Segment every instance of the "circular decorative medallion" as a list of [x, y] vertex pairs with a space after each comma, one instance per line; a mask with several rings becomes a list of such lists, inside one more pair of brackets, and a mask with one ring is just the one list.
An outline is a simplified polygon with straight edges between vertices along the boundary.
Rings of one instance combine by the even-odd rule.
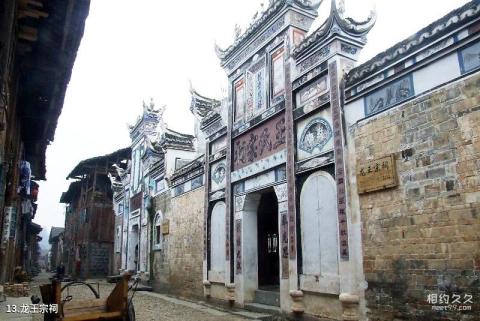
[[318, 148], [320, 152], [323, 148], [333, 136], [332, 128], [327, 120], [321, 117], [318, 117], [311, 120], [305, 127], [301, 135], [299, 146], [300, 149], [306, 152], [311, 154], [315, 148]]

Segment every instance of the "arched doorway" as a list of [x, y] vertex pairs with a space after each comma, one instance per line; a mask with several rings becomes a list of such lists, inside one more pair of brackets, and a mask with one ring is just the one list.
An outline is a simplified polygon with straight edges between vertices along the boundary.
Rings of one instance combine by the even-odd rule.
[[301, 286], [303, 290], [335, 294], [339, 293], [339, 256], [338, 233], [337, 200], [336, 184], [333, 178], [329, 173], [322, 171], [317, 171], [309, 176], [302, 188], [300, 198], [301, 228], [302, 260], [302, 273], [300, 278]]

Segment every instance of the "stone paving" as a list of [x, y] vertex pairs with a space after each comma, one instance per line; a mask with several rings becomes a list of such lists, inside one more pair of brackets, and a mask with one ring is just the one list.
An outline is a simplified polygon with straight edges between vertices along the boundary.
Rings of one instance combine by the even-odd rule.
[[[137, 292], [133, 298], [137, 321], [177, 321], [181, 320], [190, 321], [242, 321], [256, 319], [255, 320], [268, 318], [268, 315], [250, 312], [241, 310], [233, 312], [215, 308], [207, 305], [201, 302], [195, 302], [183, 300], [161, 294], [148, 292]], [[30, 314], [6, 313], [6, 304], [31, 304], [29, 296], [24, 298], [7, 298], [7, 302], [0, 303], [0, 321], [8, 320], [15, 321], [43, 321], [43, 314]], [[94, 297], [93, 293], [85, 286], [77, 286], [70, 289], [69, 294], [73, 296], [73, 300], [89, 299]], [[100, 296], [103, 297], [107, 296], [115, 285], [108, 283], [104, 280], [87, 280], [93, 285], [95, 289], [99, 288]], [[51, 282], [48, 278], [50, 274], [42, 273], [31, 284], [32, 294], [40, 296], [39, 285]]]

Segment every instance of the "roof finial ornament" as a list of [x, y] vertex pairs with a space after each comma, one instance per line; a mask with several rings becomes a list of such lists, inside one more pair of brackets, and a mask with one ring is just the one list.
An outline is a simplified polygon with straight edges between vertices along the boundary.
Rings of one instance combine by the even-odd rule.
[[376, 21], [376, 10], [374, 6], [366, 20], [360, 22], [353, 19], [349, 17], [345, 17], [345, 0], [339, 0], [339, 6], [336, 5], [336, 0], [331, 0], [331, 9], [332, 15], [336, 17], [337, 21], [345, 32], [359, 36], [365, 36], [373, 27]]
[[323, 1], [323, 0], [312, 1], [310, 0], [296, 0], [297, 4], [298, 4], [307, 9], [312, 10], [317, 10]]
[[343, 16], [345, 13], [345, 1], [343, 0], [339, 0], [338, 8], [337, 11]]
[[216, 42], [215, 40], [214, 45], [214, 49], [216, 54], [219, 59], [223, 59], [225, 56], [225, 51], [219, 47], [217, 43]]
[[235, 31], [235, 40], [239, 39], [241, 35], [242, 31], [240, 26], [239, 24], [235, 24], [234, 33]]

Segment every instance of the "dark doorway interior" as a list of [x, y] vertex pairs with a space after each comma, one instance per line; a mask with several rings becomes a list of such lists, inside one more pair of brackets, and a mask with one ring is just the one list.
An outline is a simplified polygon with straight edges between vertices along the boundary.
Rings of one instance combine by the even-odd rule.
[[258, 222], [257, 221], [258, 231], [258, 272], [259, 288], [272, 290], [279, 286], [279, 246], [278, 223], [278, 201], [273, 190], [262, 195], [257, 214]]

